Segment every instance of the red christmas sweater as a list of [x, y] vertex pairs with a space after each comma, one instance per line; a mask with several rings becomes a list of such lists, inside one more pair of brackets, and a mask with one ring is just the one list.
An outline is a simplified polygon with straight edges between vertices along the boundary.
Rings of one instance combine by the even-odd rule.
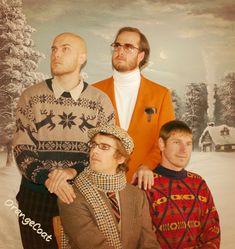
[[217, 249], [220, 245], [220, 232], [219, 217], [215, 207], [211, 193], [205, 181], [197, 174], [184, 170], [178, 172], [167, 169], [160, 165], [158, 165], [154, 171], [154, 185], [150, 190], [146, 191], [150, 206], [150, 211], [157, 238], [162, 248], [163, 249]]

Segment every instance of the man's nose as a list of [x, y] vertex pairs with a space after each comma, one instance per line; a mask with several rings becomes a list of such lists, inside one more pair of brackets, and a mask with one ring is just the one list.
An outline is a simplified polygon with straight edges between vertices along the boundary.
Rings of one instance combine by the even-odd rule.
[[123, 46], [121, 45], [120, 45], [117, 50], [118, 54], [119, 54], [123, 55], [125, 51]]
[[187, 145], [186, 145], [182, 143], [180, 147], [180, 149], [183, 153], [184, 152], [187, 150]]
[[61, 56], [61, 52], [58, 48], [58, 50], [54, 51], [52, 55], [53, 55], [54, 58], [59, 58]]
[[92, 152], [96, 154], [99, 153], [100, 150], [97, 144], [93, 149], [92, 147]]

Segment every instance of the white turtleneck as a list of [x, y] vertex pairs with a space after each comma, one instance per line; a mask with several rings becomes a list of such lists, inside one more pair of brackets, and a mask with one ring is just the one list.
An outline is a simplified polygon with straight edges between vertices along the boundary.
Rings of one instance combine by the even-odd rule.
[[141, 78], [139, 69], [137, 69], [131, 72], [127, 73], [121, 73], [117, 71], [114, 69], [113, 77], [114, 79], [114, 86], [116, 103], [120, 124], [121, 128], [128, 130], [131, 119], [134, 109], [137, 97], [140, 84], [140, 80]]

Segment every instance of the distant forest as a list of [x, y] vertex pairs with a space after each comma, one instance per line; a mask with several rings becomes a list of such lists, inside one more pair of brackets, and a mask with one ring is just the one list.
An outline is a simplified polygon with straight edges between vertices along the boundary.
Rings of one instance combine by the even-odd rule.
[[172, 92], [172, 96], [175, 110], [176, 118], [185, 121], [189, 125], [193, 132], [194, 140], [194, 150], [198, 150], [198, 145], [199, 139], [202, 133], [207, 126], [208, 123], [213, 122], [217, 126], [225, 124], [231, 127], [235, 127], [235, 72], [228, 73], [219, 83], [209, 86], [205, 83], [190, 83], [186, 85], [184, 99], [182, 100], [174, 89]]

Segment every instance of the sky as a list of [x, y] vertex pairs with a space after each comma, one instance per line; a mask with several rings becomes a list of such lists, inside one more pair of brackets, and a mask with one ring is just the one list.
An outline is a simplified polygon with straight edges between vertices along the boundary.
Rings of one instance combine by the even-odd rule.
[[149, 65], [142, 72], [146, 77], [167, 87], [182, 93], [186, 84], [194, 82], [204, 82], [208, 84], [219, 84], [226, 74], [235, 70], [235, 0], [229, 0], [117, 0], [69, 0], [41, 0], [37, 1], [31, 0], [23, 0], [23, 11], [27, 18], [27, 22], [36, 30], [33, 36], [35, 44], [35, 49], [43, 53], [47, 57], [39, 64], [39, 70], [50, 77], [50, 68], [49, 64], [51, 43], [54, 37], [58, 34], [65, 31], [74, 32], [80, 35], [86, 40], [88, 47], [88, 62], [83, 71], [89, 77], [85, 80], [90, 84], [112, 75], [110, 44], [113, 42], [117, 30], [124, 26], [131, 26], [139, 28], [146, 36], [150, 43], [151, 51]]

